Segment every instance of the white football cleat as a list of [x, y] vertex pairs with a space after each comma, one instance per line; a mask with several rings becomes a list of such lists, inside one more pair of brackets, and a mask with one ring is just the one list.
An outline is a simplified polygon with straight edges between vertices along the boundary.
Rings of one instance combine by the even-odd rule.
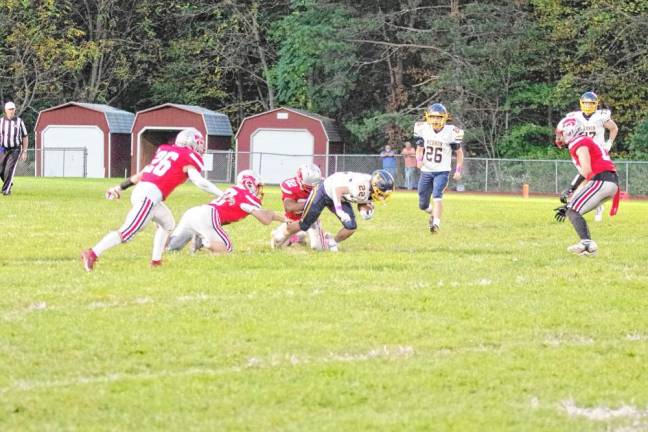
[[335, 241], [333, 237], [329, 237], [327, 240], [328, 246], [328, 250], [331, 252], [337, 252], [339, 251], [337, 242]]
[[567, 248], [568, 252], [583, 256], [591, 256], [596, 255], [598, 248], [597, 244], [592, 240], [581, 240], [580, 242], [571, 246]]
[[278, 228], [272, 231], [272, 235], [270, 244], [272, 249], [276, 249], [280, 248], [285, 244], [287, 240], [287, 236], [284, 235], [283, 228], [284, 227], [280, 226]]

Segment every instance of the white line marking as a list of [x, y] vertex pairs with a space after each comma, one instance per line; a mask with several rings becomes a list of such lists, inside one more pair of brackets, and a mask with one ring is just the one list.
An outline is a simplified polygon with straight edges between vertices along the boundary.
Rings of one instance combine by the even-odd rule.
[[571, 416], [575, 416], [584, 417], [590, 420], [597, 421], [606, 421], [618, 418], [628, 418], [637, 419], [648, 416], [648, 408], [645, 410], [641, 410], [632, 405], [621, 405], [620, 407], [615, 409], [604, 406], [598, 406], [590, 408], [578, 407], [572, 398], [561, 402], [561, 407]]
[[341, 362], [352, 362], [367, 361], [375, 359], [406, 359], [414, 355], [414, 349], [410, 346], [398, 346], [392, 347], [385, 345], [379, 348], [363, 353], [336, 353], [332, 352], [324, 356], [310, 356], [306, 354], [274, 354], [266, 358], [260, 357], [251, 357], [241, 366], [233, 366], [214, 369], [210, 368], [190, 368], [185, 370], [132, 373], [117, 372], [95, 376], [81, 376], [55, 380], [16, 380], [8, 387], [0, 388], [0, 395], [8, 393], [33, 391], [45, 389], [109, 383], [121, 381], [136, 380], [155, 380], [163, 378], [170, 378], [188, 376], [215, 376], [241, 372], [253, 368], [267, 368]]

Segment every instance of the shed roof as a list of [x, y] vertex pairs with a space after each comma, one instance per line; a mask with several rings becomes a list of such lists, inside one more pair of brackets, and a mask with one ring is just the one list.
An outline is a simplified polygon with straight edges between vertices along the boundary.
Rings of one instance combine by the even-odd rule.
[[233, 132], [229, 118], [227, 115], [203, 107], [192, 105], [188, 105], [180, 104], [168, 103], [141, 111], [142, 112], [152, 111], [158, 109], [169, 106], [183, 110], [192, 112], [203, 116], [205, 123], [208, 135], [227, 136], [232, 136]]
[[340, 129], [334, 119], [327, 117], [314, 113], [300, 109], [286, 107], [285, 109], [296, 112], [298, 113], [315, 119], [321, 121], [330, 142], [340, 142], [342, 141]]
[[99, 104], [79, 102], [70, 102], [44, 110], [43, 112], [54, 110], [70, 105], [77, 106], [99, 112], [104, 113], [111, 133], [124, 133], [129, 134], [131, 131], [135, 116], [133, 113], [126, 111], [104, 104]]

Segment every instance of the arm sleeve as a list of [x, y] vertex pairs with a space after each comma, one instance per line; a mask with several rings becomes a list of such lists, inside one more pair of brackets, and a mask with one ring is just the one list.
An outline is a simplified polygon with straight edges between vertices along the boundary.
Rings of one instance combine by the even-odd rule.
[[200, 174], [195, 168], [191, 167], [187, 172], [188, 176], [192, 183], [202, 190], [206, 192], [214, 195], [218, 197], [222, 196], [223, 192], [217, 187], [212, 183], [200, 175]]
[[247, 213], [251, 214], [253, 210], [257, 209], [257, 210], [261, 208], [262, 207], [251, 204], [246, 203], [242, 203], [240, 206], [241, 209]]

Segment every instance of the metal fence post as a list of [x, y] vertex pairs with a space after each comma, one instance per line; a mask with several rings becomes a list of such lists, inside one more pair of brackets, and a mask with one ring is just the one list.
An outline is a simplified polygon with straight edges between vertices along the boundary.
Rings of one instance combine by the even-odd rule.
[[84, 147], [83, 150], [83, 176], [84, 178], [87, 177], [87, 156], [88, 154], [87, 147]]
[[625, 163], [626, 167], [626, 175], [625, 184], [626, 182], [625, 188], [625, 192], [629, 194], [630, 193], [629, 188], [629, 162], [627, 162]]
[[555, 193], [558, 193], [558, 187], [559, 189], [558, 180], [558, 162], [556, 159], [555, 164]]
[[488, 192], [488, 182], [489, 164], [489, 160], [487, 157], [485, 167], [485, 187], [484, 191], [487, 192]]

